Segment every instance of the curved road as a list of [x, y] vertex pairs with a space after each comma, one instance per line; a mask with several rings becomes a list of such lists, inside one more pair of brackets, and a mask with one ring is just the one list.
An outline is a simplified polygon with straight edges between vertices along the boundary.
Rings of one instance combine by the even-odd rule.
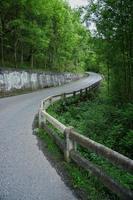
[[40, 102], [43, 98], [48, 96], [64, 92], [72, 91], [78, 89], [83, 88], [101, 79], [100, 75], [94, 73], [90, 73], [90, 76], [82, 79], [78, 81], [70, 83], [66, 85], [54, 88], [46, 89], [28, 94], [6, 98], [0, 99], [0, 200], [76, 200], [72, 192], [64, 183], [59, 176], [56, 171], [50, 164], [38, 147], [36, 137], [32, 133], [32, 125], [34, 117], [38, 110]]

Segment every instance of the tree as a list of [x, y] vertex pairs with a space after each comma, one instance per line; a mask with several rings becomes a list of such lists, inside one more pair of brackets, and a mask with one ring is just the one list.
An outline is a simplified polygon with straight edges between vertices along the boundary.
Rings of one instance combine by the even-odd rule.
[[69, 7], [67, 3], [62, 0], [53, 0], [49, 1], [45, 0], [19, 0], [21, 1], [13, 0], [6, 0], [1, 3], [0, 7], [1, 15], [0, 21], [1, 57], [1, 62], [4, 66], [4, 57], [6, 58], [5, 63], [12, 65], [16, 67], [27, 65], [25, 66], [38, 67], [51, 70], [65, 70], [69, 71], [83, 69], [86, 64], [85, 52], [87, 52], [87, 43], [89, 35], [83, 26], [80, 21], [80, 16], [78, 11], [74, 11]]
[[122, 0], [103, 0], [99, 1], [93, 1], [88, 9], [89, 16], [93, 17], [96, 24], [98, 33], [96, 37], [103, 41], [104, 51], [102, 52], [104, 56], [108, 70], [108, 82], [110, 82], [110, 93], [114, 96], [117, 101], [122, 103], [127, 102], [131, 102], [133, 98], [133, 53], [132, 49], [133, 41], [133, 19], [132, 21], [133, 15], [132, 11], [133, 9], [133, 1], [129, 0], [126, 1]]

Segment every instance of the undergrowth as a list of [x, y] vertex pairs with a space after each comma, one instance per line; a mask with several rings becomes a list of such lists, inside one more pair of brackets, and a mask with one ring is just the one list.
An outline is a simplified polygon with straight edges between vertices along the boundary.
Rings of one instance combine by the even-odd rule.
[[[132, 159], [133, 157], [133, 153], [132, 149], [133, 145], [133, 104], [117, 105], [113, 104], [111, 98], [107, 96], [106, 86], [102, 86], [99, 93], [91, 93], [87, 96], [79, 96], [75, 98], [73, 97], [66, 99], [61, 100], [57, 102], [52, 106], [48, 110], [49, 113], [56, 118], [61, 122], [67, 126], [74, 126], [75, 130], [82, 134], [99, 143], [103, 144], [112, 149]], [[94, 152], [89, 152], [84, 148], [78, 146], [78, 149], [83, 156], [91, 161], [95, 164], [99, 166], [118, 182], [129, 189], [133, 190], [133, 176], [121, 169], [119, 169], [101, 157], [97, 156]], [[96, 188], [96, 185], [92, 190], [91, 186], [92, 182], [95, 182], [95, 178], [91, 176], [91, 182], [89, 182], [86, 186], [90, 192], [95, 194], [92, 199], [96, 199], [99, 192]], [[98, 180], [97, 183], [101, 190], [100, 194], [105, 194], [110, 197], [105, 199], [111, 198], [116, 199], [118, 198], [103, 187], [103, 190]]]

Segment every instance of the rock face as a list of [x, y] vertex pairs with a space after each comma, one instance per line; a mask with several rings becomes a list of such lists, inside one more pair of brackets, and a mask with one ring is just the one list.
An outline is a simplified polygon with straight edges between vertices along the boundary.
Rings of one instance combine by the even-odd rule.
[[44, 88], [49, 87], [61, 85], [72, 81], [77, 80], [83, 77], [83, 75], [76, 74], [72, 73], [63, 73], [45, 72], [36, 73], [38, 72], [19, 71], [15, 70], [16, 71], [4, 70], [0, 70], [0, 93], [8, 93], [19, 90], [35, 90]]

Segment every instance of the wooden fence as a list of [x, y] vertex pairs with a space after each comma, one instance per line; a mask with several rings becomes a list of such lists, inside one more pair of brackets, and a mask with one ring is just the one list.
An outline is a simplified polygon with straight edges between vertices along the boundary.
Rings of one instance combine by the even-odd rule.
[[[73, 127], [67, 127], [49, 114], [47, 113], [46, 109], [56, 101], [60, 99], [66, 98], [72, 96], [87, 94], [89, 93], [87, 92], [94, 90], [98, 87], [99, 87], [100, 81], [98, 81], [90, 86], [79, 90], [68, 93], [61, 94], [59, 95], [51, 96], [45, 99], [41, 102], [41, 105], [39, 111], [39, 125], [44, 127], [45, 131], [53, 138], [55, 142], [60, 148], [63, 151], [65, 159], [68, 163], [72, 159], [77, 165], [82, 167], [86, 170], [90, 172], [95, 176], [109, 189], [113, 192], [117, 194], [121, 199], [129, 200], [133, 199], [133, 193], [129, 189], [125, 188], [109, 176], [101, 169], [82, 156], [80, 154], [77, 149], [77, 144], [78, 144], [87, 149], [90, 150], [96, 154], [101, 156], [112, 163], [114, 165], [123, 169], [127, 172], [132, 173], [133, 171], [133, 160], [132, 160], [125, 156], [115, 151], [84, 136], [76, 132]], [[48, 122], [61, 133], [64, 135], [64, 139], [62, 139], [57, 135], [55, 130], [51, 129], [47, 124], [47, 122]]]

